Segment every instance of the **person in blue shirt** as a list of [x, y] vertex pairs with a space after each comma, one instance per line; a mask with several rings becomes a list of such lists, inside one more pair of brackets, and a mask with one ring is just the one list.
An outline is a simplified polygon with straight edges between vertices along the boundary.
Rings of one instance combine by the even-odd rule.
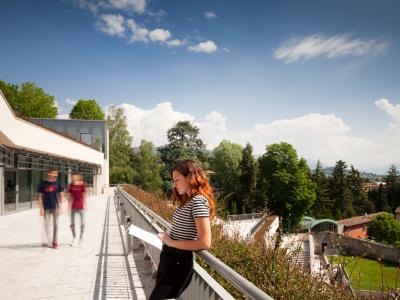
[[62, 193], [63, 189], [59, 181], [57, 181], [58, 171], [55, 169], [49, 169], [47, 175], [47, 180], [43, 181], [39, 187], [39, 203], [40, 215], [44, 217], [45, 241], [42, 245], [43, 247], [47, 247], [50, 240], [50, 220], [53, 216], [53, 235], [52, 248], [57, 250], [58, 246], [58, 242], [57, 238], [58, 230], [58, 223], [59, 209], [62, 202]]

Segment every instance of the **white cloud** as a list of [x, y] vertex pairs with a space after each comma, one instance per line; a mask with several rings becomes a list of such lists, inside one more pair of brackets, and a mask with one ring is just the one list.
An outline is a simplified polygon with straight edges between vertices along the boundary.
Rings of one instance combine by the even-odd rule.
[[209, 54], [214, 52], [218, 50], [218, 48], [216, 44], [213, 41], [209, 40], [208, 41], [199, 43], [199, 44], [193, 46], [189, 46], [188, 49], [188, 51], [192, 52], [201, 53], [207, 53]]
[[274, 52], [275, 59], [283, 60], [287, 63], [294, 62], [300, 60], [306, 60], [320, 56], [324, 56], [331, 58], [349, 55], [358, 56], [368, 54], [379, 54], [383, 52], [388, 48], [388, 44], [385, 42], [373, 39], [372, 40], [350, 39], [348, 35], [335, 35], [331, 37], [326, 37], [320, 34], [316, 34], [302, 38], [293, 38], [286, 41]]
[[160, 42], [162, 43], [166, 41], [171, 37], [171, 33], [167, 30], [157, 28], [157, 29], [152, 30], [149, 34], [149, 37], [151, 41], [156, 42]]
[[71, 98], [66, 98], [65, 101], [67, 104], [74, 106], [77, 102], [77, 100], [69, 99]]
[[184, 43], [181, 40], [177, 39], [172, 39], [174, 40], [169, 40], [167, 43], [168, 46], [171, 47], [177, 47], [182, 45]]
[[190, 114], [174, 111], [170, 102], [163, 102], [148, 110], [145, 110], [130, 104], [125, 103], [119, 106], [124, 109], [127, 119], [128, 129], [133, 138], [133, 143], [135, 146], [139, 146], [142, 139], [145, 139], [152, 142], [157, 146], [163, 145], [167, 143], [166, 133], [168, 129], [175, 125], [179, 121], [186, 120], [193, 121], [194, 117]]
[[123, 37], [124, 35], [125, 28], [124, 23], [124, 18], [122, 15], [118, 14], [117, 15], [111, 14], [104, 14], [100, 16], [100, 20], [97, 24], [97, 27], [103, 32], [109, 35]]
[[131, 10], [138, 13], [142, 13], [146, 11], [147, 1], [145, 0], [110, 0], [109, 3], [111, 7], [120, 9], [125, 10]]
[[400, 145], [400, 141], [388, 138], [384, 142], [377, 143], [364, 137], [353, 136], [349, 125], [333, 114], [325, 114], [313, 113], [290, 119], [276, 120], [272, 122], [255, 124], [252, 128], [235, 131], [230, 129], [227, 125], [227, 119], [221, 112], [213, 111], [209, 113], [201, 121], [190, 114], [174, 110], [170, 102], [163, 102], [150, 109], [143, 109], [130, 104], [122, 104], [127, 118], [128, 128], [134, 139], [134, 145], [138, 146], [143, 138], [153, 142], [157, 147], [167, 143], [166, 132], [179, 121], [188, 120], [200, 128], [200, 137], [211, 151], [224, 139], [244, 145], [249, 142], [253, 145], [255, 155], [264, 154], [266, 145], [283, 141], [291, 143], [298, 152], [300, 157], [315, 160], [319, 159], [326, 165], [334, 165], [337, 160], [341, 159], [363, 170], [381, 170], [383, 173], [390, 164], [399, 162], [398, 150]]
[[206, 11], [204, 14], [205, 18], [209, 19], [213, 19], [217, 18], [217, 16], [214, 12]]
[[389, 116], [393, 118], [395, 122], [400, 124], [400, 104], [392, 104], [389, 100], [382, 98], [376, 101], [375, 100], [375, 105], [382, 110], [386, 112]]

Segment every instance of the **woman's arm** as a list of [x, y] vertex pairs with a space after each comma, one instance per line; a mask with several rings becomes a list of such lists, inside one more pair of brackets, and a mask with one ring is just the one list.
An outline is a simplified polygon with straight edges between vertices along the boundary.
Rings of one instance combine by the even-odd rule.
[[198, 237], [198, 240], [174, 240], [166, 233], [160, 233], [159, 236], [162, 241], [168, 246], [184, 250], [189, 250], [193, 251], [205, 249], [209, 249], [211, 245], [211, 232], [210, 221], [209, 217], [197, 217], [199, 218], [194, 218], [196, 225]]

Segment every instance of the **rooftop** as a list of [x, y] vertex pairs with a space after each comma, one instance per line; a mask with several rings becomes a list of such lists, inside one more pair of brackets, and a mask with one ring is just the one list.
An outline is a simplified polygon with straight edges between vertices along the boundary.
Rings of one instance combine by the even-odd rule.
[[383, 213], [381, 212], [377, 212], [379, 213], [367, 214], [360, 216], [349, 218], [337, 221], [338, 223], [342, 224], [346, 227], [350, 227], [363, 224], [369, 223], [375, 217]]

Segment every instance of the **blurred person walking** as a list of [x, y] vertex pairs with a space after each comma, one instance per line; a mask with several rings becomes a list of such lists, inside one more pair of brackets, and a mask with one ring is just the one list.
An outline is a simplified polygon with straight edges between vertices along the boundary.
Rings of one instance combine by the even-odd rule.
[[56, 169], [49, 169], [47, 173], [47, 180], [43, 181], [39, 187], [38, 191], [39, 193], [39, 203], [40, 215], [44, 217], [44, 234], [45, 232], [44, 241], [42, 244], [43, 247], [48, 247], [50, 239], [50, 222], [51, 216], [53, 219], [53, 227], [52, 246], [53, 250], [58, 248], [58, 219], [60, 211], [60, 207], [62, 203], [62, 195], [63, 189], [60, 182], [58, 180], [57, 182], [58, 172]]
[[69, 198], [69, 203], [71, 218], [71, 223], [70, 227], [72, 232], [73, 239], [71, 245], [72, 246], [77, 246], [76, 225], [75, 227], [77, 217], [75, 216], [79, 215], [80, 221], [80, 240], [79, 245], [82, 246], [83, 242], [83, 236], [85, 225], [85, 209], [87, 209], [87, 205], [85, 195], [86, 188], [84, 183], [80, 174], [76, 172], [71, 174], [72, 181], [68, 188]]
[[160, 256], [160, 260], [157, 271], [156, 284], [149, 300], [154, 300], [172, 298], [178, 298], [190, 283], [193, 275], [193, 251], [204, 249], [208, 249], [211, 245], [211, 232], [210, 221], [213, 217], [215, 212], [214, 195], [208, 180], [198, 163], [192, 160], [185, 160], [177, 163], [172, 169], [173, 187], [172, 200], [178, 206], [174, 212], [171, 229], [169, 233], [160, 233], [159, 236], [164, 243]]

